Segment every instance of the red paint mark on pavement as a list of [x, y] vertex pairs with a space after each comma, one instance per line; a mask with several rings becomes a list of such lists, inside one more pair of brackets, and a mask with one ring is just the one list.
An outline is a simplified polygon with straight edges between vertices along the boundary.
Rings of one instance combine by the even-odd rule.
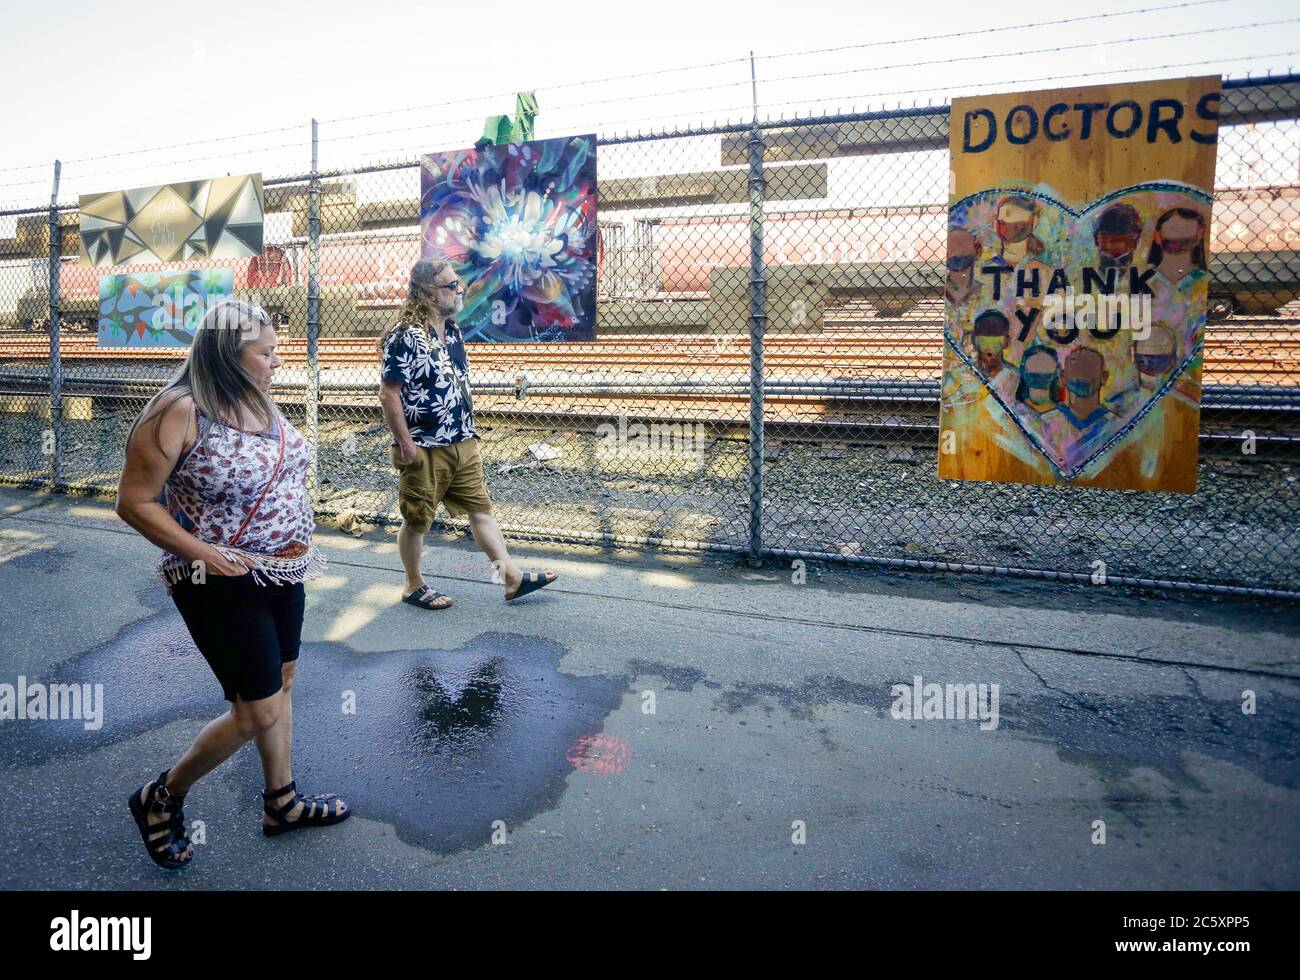
[[630, 747], [628, 742], [620, 736], [598, 734], [579, 737], [566, 753], [566, 758], [577, 770], [602, 775], [614, 775], [623, 771], [630, 759]]

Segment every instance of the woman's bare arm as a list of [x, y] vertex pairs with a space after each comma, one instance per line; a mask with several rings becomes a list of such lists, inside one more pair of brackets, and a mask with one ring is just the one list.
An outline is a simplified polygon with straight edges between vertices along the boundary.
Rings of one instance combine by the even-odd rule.
[[220, 575], [242, 575], [247, 569], [223, 556], [213, 547], [185, 531], [158, 501], [163, 485], [185, 449], [197, 438], [193, 400], [185, 395], [161, 410], [161, 423], [155, 440], [154, 425], [159, 421], [155, 414], [141, 421], [128, 442], [115, 508], [117, 515], [152, 543], [191, 562], [202, 561], [210, 572]]

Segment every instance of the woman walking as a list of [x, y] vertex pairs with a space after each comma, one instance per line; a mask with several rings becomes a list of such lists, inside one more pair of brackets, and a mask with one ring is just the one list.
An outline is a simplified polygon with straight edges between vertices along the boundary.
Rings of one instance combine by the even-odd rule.
[[191, 786], [250, 740], [256, 742], [265, 775], [263, 832], [269, 836], [304, 827], [338, 823], [351, 812], [334, 793], [304, 798], [291, 775], [292, 689], [304, 612], [304, 582], [317, 576], [324, 563], [312, 541], [313, 519], [305, 488], [310, 446], [282, 416], [268, 395], [277, 360], [277, 334], [266, 311], [245, 302], [225, 301], [208, 310], [182, 369], [145, 407], [128, 436], [116, 510], [125, 521], [164, 551], [157, 567], [195, 643], [219, 681], [231, 709], [206, 725], [179, 761], [130, 796], [129, 806], [151, 859], [166, 869], [186, 867], [193, 855], [181, 807]]

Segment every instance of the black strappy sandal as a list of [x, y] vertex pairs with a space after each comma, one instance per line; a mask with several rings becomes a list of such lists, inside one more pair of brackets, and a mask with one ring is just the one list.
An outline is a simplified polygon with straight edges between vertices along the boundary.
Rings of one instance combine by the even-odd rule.
[[423, 585], [409, 595], [403, 597], [402, 602], [428, 610], [440, 610], [450, 608], [455, 602], [448, 602], [442, 605], [433, 605], [439, 599], [450, 599], [451, 597], [441, 592], [430, 589], [427, 585]]
[[525, 572], [519, 586], [514, 593], [505, 597], [507, 602], [514, 601], [555, 582], [558, 578], [547, 579], [544, 572]]
[[[185, 829], [183, 809], [184, 795], [169, 794], [165, 785], [170, 769], [162, 772], [157, 780], [135, 791], [128, 801], [129, 808], [152, 860], [158, 865], [168, 870], [175, 870], [186, 866], [193, 860], [193, 852], [187, 857], [181, 857], [191, 843]], [[171, 818], [164, 822], [149, 823], [148, 814], [167, 814]], [[148, 797], [148, 805], [140, 802], [142, 791]]]
[[[334, 793], [305, 797], [296, 791], [296, 780], [276, 791], [263, 792], [264, 812], [279, 822], [273, 825], [263, 824], [264, 836], [274, 836], [304, 827], [333, 825], [347, 819], [351, 814], [351, 809], [339, 810], [340, 798]], [[295, 793], [289, 802], [273, 809], [271, 801], [291, 791]], [[301, 801], [303, 808], [298, 817], [290, 822], [285, 815]]]

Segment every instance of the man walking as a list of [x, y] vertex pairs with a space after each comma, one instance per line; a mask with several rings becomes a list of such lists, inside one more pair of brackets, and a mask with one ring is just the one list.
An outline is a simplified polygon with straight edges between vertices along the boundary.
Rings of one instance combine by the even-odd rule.
[[453, 604], [451, 598], [426, 586], [420, 567], [423, 541], [441, 502], [451, 516], [468, 516], [473, 538], [495, 567], [509, 602], [555, 581], [554, 572], [523, 572], [512, 562], [492, 510], [479, 451], [468, 381], [468, 364], [461, 330], [453, 317], [463, 308], [463, 286], [449, 262], [422, 260], [413, 266], [406, 301], [396, 324], [381, 336], [377, 346], [383, 353], [379, 396], [386, 421], [393, 435], [392, 461], [399, 474], [399, 505], [403, 520], [397, 541], [406, 579], [402, 601], [426, 609], [444, 609]]

